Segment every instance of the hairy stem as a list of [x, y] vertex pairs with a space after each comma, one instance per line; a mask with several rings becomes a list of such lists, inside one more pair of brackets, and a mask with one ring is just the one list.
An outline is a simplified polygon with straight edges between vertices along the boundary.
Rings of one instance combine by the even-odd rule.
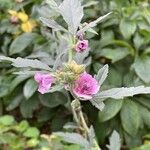
[[[71, 106], [72, 106], [72, 110], [74, 119], [79, 127], [80, 129], [81, 127], [84, 131], [84, 133], [87, 139], [89, 137], [89, 133], [90, 131], [84, 117], [81, 107], [80, 101], [78, 99], [74, 99], [76, 100], [72, 101]], [[101, 150], [95, 138], [93, 140], [92, 150]]]

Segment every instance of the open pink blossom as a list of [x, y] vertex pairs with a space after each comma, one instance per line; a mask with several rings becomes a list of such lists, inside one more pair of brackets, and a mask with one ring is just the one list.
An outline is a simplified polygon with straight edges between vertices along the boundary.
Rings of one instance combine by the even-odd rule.
[[88, 100], [92, 99], [92, 96], [98, 92], [100, 88], [100, 86], [98, 84], [97, 80], [94, 78], [89, 74], [85, 72], [80, 75], [79, 79], [78, 79], [75, 81], [75, 85], [73, 89], [73, 93], [78, 97], [83, 100]]
[[42, 94], [46, 93], [50, 88], [52, 84], [53, 82], [54, 84], [54, 77], [49, 74], [37, 73], [36, 73], [34, 77], [35, 80], [38, 84], [38, 91]]
[[81, 53], [81, 52], [85, 51], [88, 47], [88, 40], [79, 40], [76, 45], [75, 48], [76, 51]]

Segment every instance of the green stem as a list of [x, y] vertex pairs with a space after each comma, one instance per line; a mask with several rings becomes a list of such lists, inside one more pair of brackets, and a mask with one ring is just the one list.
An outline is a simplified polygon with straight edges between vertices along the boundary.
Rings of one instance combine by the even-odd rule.
[[[85, 120], [83, 113], [81, 109], [81, 105], [79, 100], [78, 99], [74, 99], [76, 100], [72, 101], [71, 105], [72, 107], [73, 115], [74, 119], [80, 128], [83, 128], [86, 136], [87, 138], [89, 135], [89, 129]], [[98, 144], [96, 140], [97, 139], [93, 139], [93, 143], [92, 150], [101, 150], [101, 149]]]
[[73, 58], [73, 53], [72, 49], [70, 49], [68, 55], [69, 55], [68, 58], [69, 56], [68, 62], [71, 62]]

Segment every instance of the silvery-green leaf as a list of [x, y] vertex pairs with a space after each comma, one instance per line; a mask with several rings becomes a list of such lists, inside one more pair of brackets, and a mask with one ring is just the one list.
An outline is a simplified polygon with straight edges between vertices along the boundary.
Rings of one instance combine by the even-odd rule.
[[100, 86], [102, 85], [106, 78], [108, 73], [108, 65], [107, 64], [102, 67], [104, 68], [101, 68], [98, 72], [96, 76], [95, 74], [95, 78], [98, 82]]
[[50, 7], [54, 8], [58, 8], [58, 7], [57, 3], [53, 0], [47, 0], [45, 1]]
[[119, 135], [117, 131], [114, 130], [110, 138], [109, 137], [109, 141], [110, 145], [107, 145], [107, 146], [109, 150], [120, 150], [121, 148], [121, 140]]
[[10, 62], [14, 61], [14, 58], [12, 58], [4, 56], [1, 55], [0, 58], [0, 62], [3, 61], [12, 61]]
[[75, 133], [69, 133], [57, 132], [53, 134], [59, 136], [63, 137], [63, 140], [69, 143], [77, 144], [81, 145], [84, 149], [85, 150], [90, 150], [90, 146], [88, 141], [79, 134]]
[[25, 70], [23, 71], [13, 72], [13, 74], [22, 75], [34, 76], [36, 72], [40, 72], [43, 73], [43, 71], [31, 71]]
[[98, 102], [100, 101], [93, 99], [89, 101], [92, 103], [93, 107], [94, 106], [101, 111], [104, 109], [105, 105], [102, 101]]
[[62, 85], [54, 85], [54, 87], [53, 85], [47, 93], [51, 93], [62, 90], [64, 86]]
[[95, 29], [90, 28], [86, 31], [97, 35], [99, 34], [94, 30]]
[[98, 1], [91, 1], [89, 2], [88, 2], [82, 6], [85, 8], [86, 7], [90, 7], [90, 6], [98, 4]]
[[63, 62], [67, 61], [65, 59], [66, 52], [62, 52], [62, 53], [58, 55], [54, 63], [53, 68], [54, 70], [61, 66], [62, 66]]
[[77, 63], [79, 64], [83, 64], [84, 61], [89, 54], [89, 49], [81, 53], [76, 53], [75, 58], [74, 58]]
[[109, 13], [105, 14], [107, 15], [102, 16], [95, 20], [91, 22], [84, 27], [78, 31], [78, 34], [82, 33], [86, 31], [90, 28], [94, 27], [99, 23], [102, 21], [111, 14], [111, 12]]
[[51, 68], [46, 64], [36, 59], [27, 59], [18, 57], [15, 59], [3, 56], [0, 56], [0, 62], [1, 60], [5, 61], [3, 60], [10, 61], [12, 62], [12, 66], [20, 68], [24, 68], [28, 67], [40, 69], [51, 71]]
[[76, 32], [83, 16], [83, 6], [82, 8], [81, 4], [79, 0], [65, 0], [60, 4], [59, 9], [61, 14], [68, 25], [69, 30], [72, 34], [76, 34]]
[[51, 19], [43, 18], [45, 17], [40, 17], [40, 19], [44, 25], [48, 26], [50, 28], [54, 29], [55, 31], [62, 30], [64, 31], [65, 29], [61, 26], [55, 21]]
[[105, 91], [101, 91], [93, 98], [98, 99], [105, 99], [109, 98], [118, 99], [123, 99], [125, 97], [133, 96], [139, 94], [149, 94], [150, 92], [150, 87], [138, 86], [139, 87], [134, 87], [126, 88], [128, 87], [117, 88], [113, 88]]
[[70, 122], [66, 123], [63, 127], [65, 129], [78, 129], [79, 128], [76, 123], [72, 122]]

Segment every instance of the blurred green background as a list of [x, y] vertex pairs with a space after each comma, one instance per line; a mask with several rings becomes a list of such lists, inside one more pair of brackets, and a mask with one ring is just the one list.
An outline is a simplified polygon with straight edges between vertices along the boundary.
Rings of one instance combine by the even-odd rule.
[[[108, 63], [110, 68], [108, 77], [102, 88], [107, 89], [112, 87], [131, 86], [136, 86], [141, 85], [150, 86], [150, 0], [82, 0], [85, 14], [82, 22], [89, 22], [109, 12], [114, 12], [111, 16], [102, 23], [98, 25], [95, 29], [98, 34], [89, 33], [85, 36], [90, 42], [90, 56], [89, 54], [90, 63], [88, 67], [91, 74], [96, 73], [102, 65]], [[79, 145], [70, 145], [63, 143], [61, 139], [57, 137], [53, 137], [50, 133], [57, 131], [64, 130], [63, 127], [66, 123], [72, 121], [72, 115], [70, 109], [67, 104], [71, 99], [70, 95], [65, 91], [42, 95], [36, 92], [37, 86], [32, 77], [13, 74], [13, 72], [19, 71], [8, 63], [0, 62], [0, 150], [22, 150], [30, 147], [30, 149], [55, 150], [80, 150]], [[60, 49], [59, 39], [59, 33], [55, 36], [52, 30], [42, 25], [38, 18], [41, 16], [57, 19], [59, 23], [63, 24], [62, 18], [41, 0], [0, 0], [0, 55], [12, 57], [36, 58], [46, 63], [52, 67], [57, 49]], [[95, 130], [98, 142], [104, 150], [106, 149], [104, 145], [108, 143], [108, 137], [114, 129], [120, 133], [122, 140], [122, 149], [143, 150], [150, 150], [150, 95], [143, 96], [139, 95], [132, 98], [116, 101], [109, 99], [105, 101], [106, 106], [102, 113], [88, 103], [83, 102], [82, 106], [89, 123], [94, 125]], [[62, 0], [55, 0], [59, 4]]]

